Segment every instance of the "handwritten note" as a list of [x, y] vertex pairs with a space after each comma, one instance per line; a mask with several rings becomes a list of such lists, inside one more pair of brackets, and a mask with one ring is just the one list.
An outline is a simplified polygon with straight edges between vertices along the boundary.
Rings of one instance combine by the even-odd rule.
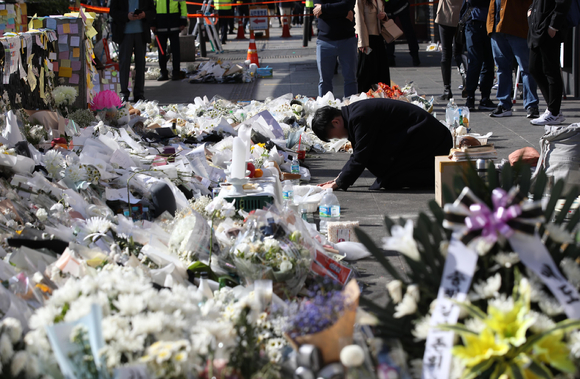
[[73, 48], [73, 57], [75, 58], [79, 58], [80, 56], [80, 48]]
[[71, 33], [70, 28], [70, 24], [63, 24], [63, 32], [67, 34]]
[[71, 25], [70, 23], [70, 33], [73, 34], [78, 34], [78, 25], [76, 23], [72, 23]]
[[67, 59], [63, 59], [65, 60], [61, 60], [61, 67], [71, 68], [71, 61]]
[[78, 84], [79, 82], [79, 75], [77, 74], [72, 74], [70, 78], [69, 79], [69, 83], [72, 84]]
[[71, 36], [71, 43], [70, 41], [71, 46], [76, 47], [78, 47], [80, 44], [80, 37], [76, 36]]
[[64, 34], [60, 35], [59, 34], [58, 43], [61, 44], [68, 44], [68, 35]]
[[60, 77], [64, 77], [69, 78], [72, 76], [72, 68], [64, 67], [60, 67], [59, 74]]
[[78, 61], [73, 61], [71, 62], [71, 66], [73, 70], [73, 71], [77, 71], [81, 70], [82, 64], [82, 62]]
[[59, 52], [59, 58], [60, 60], [67, 59], [68, 59], [69, 55], [68, 51], [63, 51]]

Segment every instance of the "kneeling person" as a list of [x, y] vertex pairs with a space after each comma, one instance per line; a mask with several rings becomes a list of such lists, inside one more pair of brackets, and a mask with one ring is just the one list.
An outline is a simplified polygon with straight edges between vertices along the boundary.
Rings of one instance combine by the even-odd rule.
[[341, 189], [345, 190], [354, 184], [365, 168], [378, 178], [369, 189], [434, 188], [434, 157], [440, 155], [448, 155], [452, 145], [452, 136], [448, 129], [429, 113], [412, 104], [390, 99], [370, 99], [357, 102], [339, 109], [326, 106], [316, 111], [312, 124], [312, 129], [319, 138], [324, 141], [335, 138], [348, 138], [353, 148], [353, 153], [337, 178], [321, 185], [325, 188]]

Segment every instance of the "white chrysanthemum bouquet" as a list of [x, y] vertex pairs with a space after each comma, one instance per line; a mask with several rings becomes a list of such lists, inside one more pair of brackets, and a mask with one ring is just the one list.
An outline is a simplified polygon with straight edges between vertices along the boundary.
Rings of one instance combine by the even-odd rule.
[[61, 111], [64, 116], [68, 115], [71, 111], [71, 108], [76, 99], [78, 95], [78, 91], [77, 88], [69, 86], [57, 86], [52, 92], [52, 97], [54, 101], [55, 106]]

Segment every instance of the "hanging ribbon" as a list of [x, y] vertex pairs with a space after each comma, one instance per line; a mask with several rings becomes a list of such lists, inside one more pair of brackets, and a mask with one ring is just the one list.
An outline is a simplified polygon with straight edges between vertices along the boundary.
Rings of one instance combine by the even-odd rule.
[[492, 195], [493, 210], [477, 197], [467, 186], [453, 204], [446, 204], [444, 208], [445, 216], [444, 227], [455, 231], [449, 247], [437, 299], [437, 304], [430, 321], [431, 329], [427, 338], [425, 354], [423, 360], [423, 378], [443, 378], [448, 377], [451, 359], [451, 348], [453, 344], [453, 332], [443, 332], [433, 327], [441, 323], [456, 324], [460, 308], [449, 300], [461, 301], [465, 298], [475, 271], [478, 253], [486, 254], [500, 238], [505, 238], [518, 255], [522, 263], [540, 277], [557, 299], [570, 319], [580, 319], [580, 297], [575, 287], [571, 285], [561, 273], [536, 232], [537, 223], [545, 221], [540, 201], [527, 201], [520, 193], [519, 189], [514, 187], [508, 192], [499, 188], [493, 190]]

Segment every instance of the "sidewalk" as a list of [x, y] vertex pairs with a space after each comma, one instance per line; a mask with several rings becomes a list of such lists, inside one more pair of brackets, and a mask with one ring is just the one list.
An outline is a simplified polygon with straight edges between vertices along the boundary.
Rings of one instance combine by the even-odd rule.
[[[281, 29], [276, 27], [270, 30], [271, 40], [256, 40], [261, 67], [271, 66], [274, 71], [273, 78], [259, 79], [255, 83], [239, 84], [190, 84], [186, 81], [180, 82], [166, 82], [146, 81], [146, 95], [148, 99], [168, 103], [190, 103], [197, 96], [211, 97], [218, 95], [231, 100], [263, 100], [269, 97], [274, 98], [288, 93], [317, 96], [318, 73], [316, 63], [316, 37], [312, 38], [307, 48], [302, 48], [302, 27], [291, 28], [292, 39], [280, 39]], [[337, 191], [345, 220], [358, 220], [362, 228], [378, 245], [386, 234], [382, 219], [386, 214], [395, 220], [401, 217], [415, 218], [420, 211], [427, 211], [427, 204], [434, 196], [433, 192], [403, 191], [395, 192], [369, 191], [368, 187], [374, 182], [372, 175], [366, 171], [348, 192]], [[470, 125], [475, 133], [494, 132], [490, 142], [495, 144], [501, 160], [517, 149], [528, 146], [539, 148], [538, 143], [544, 128], [531, 125], [523, 108], [522, 100], [518, 100], [514, 108], [514, 116], [507, 118], [490, 118], [487, 112], [472, 112]], [[407, 45], [398, 44], [396, 48], [397, 66], [390, 69], [392, 81], [401, 85], [413, 81], [420, 93], [428, 97], [441, 95], [443, 89], [438, 52], [425, 52], [426, 44], [421, 44], [420, 57], [423, 65], [413, 68]], [[355, 263], [362, 282], [367, 285], [365, 295], [381, 304], [386, 304], [385, 286], [391, 279], [372, 258]], [[312, 173], [313, 183], [321, 183], [335, 178], [348, 158], [349, 154], [324, 154], [317, 158], [308, 159], [307, 163]], [[224, 47], [225, 54], [208, 53], [208, 58], [230, 60], [238, 63], [245, 60], [249, 41], [229, 40]], [[580, 121], [580, 100], [565, 100], [563, 104], [563, 111], [569, 123]], [[386, 252], [387, 258], [404, 272], [403, 260], [395, 253]], [[343, 95], [341, 75], [336, 75], [334, 83], [334, 91], [336, 98]], [[446, 103], [437, 103], [434, 111], [439, 119], [444, 119]], [[453, 74], [453, 91], [460, 96], [460, 91], [456, 88], [460, 83], [459, 74]], [[544, 110], [545, 102], [541, 98], [540, 111]], [[459, 98], [457, 102], [463, 106], [464, 100]], [[276, 26], [278, 20], [272, 19]]]

